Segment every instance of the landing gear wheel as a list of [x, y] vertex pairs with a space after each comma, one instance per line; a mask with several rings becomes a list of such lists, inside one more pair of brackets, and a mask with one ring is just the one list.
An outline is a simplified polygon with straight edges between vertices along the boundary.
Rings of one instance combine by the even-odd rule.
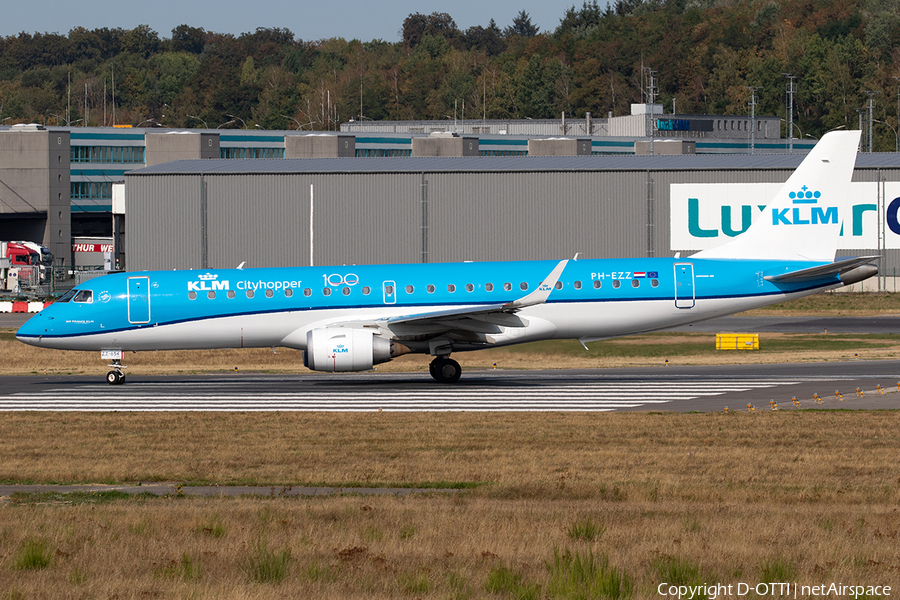
[[108, 373], [106, 377], [107, 382], [111, 385], [119, 385], [124, 384], [125, 380], [125, 375], [118, 371], [113, 370]]
[[430, 365], [430, 373], [435, 380], [441, 383], [455, 383], [460, 379], [461, 373], [461, 367], [455, 360], [445, 357], [437, 357]]

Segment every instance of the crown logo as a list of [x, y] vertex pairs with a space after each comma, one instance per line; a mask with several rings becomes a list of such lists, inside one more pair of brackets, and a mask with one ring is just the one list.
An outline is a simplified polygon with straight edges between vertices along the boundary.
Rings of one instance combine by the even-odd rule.
[[218, 274], [206, 273], [207, 274], [202, 274], [197, 277], [201, 280], [207, 281], [210, 280], [214, 280], [218, 278]]
[[809, 190], [809, 188], [804, 185], [800, 190], [795, 192], [793, 191], [789, 193], [789, 198], [795, 202], [793, 203], [804, 204], [815, 204], [821, 196], [821, 192]]

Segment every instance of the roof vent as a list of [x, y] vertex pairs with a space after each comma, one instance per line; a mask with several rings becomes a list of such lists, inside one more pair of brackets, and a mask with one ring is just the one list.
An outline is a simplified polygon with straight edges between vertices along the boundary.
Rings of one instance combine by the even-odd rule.
[[10, 127], [10, 131], [42, 131], [46, 129], [45, 127], [39, 124], [35, 123], [30, 123], [28, 124], [15, 124]]

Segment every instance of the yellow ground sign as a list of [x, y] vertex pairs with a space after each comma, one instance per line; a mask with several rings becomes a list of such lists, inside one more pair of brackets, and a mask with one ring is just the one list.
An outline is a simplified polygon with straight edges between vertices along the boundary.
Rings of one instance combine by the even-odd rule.
[[759, 338], [758, 334], [745, 334], [721, 333], [716, 335], [716, 350], [759, 350]]

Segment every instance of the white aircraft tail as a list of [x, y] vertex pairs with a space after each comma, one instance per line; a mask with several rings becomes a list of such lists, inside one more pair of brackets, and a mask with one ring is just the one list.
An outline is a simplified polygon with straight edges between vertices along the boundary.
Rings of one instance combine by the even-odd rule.
[[849, 222], [849, 188], [855, 164], [861, 131], [837, 131], [825, 134], [781, 188], [770, 203], [745, 232], [723, 244], [697, 253], [692, 257], [703, 258], [733, 258], [829, 261], [834, 260], [843, 222]]

